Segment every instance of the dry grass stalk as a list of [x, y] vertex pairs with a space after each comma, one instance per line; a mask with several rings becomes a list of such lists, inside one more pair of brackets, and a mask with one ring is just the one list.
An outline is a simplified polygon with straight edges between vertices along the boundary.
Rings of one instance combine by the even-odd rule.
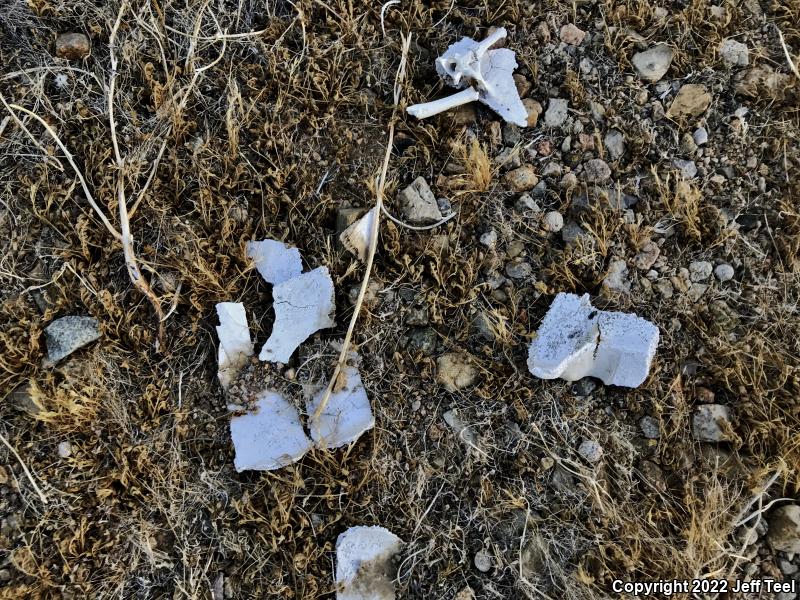
[[780, 29], [776, 25], [776, 30], [778, 34], [779, 40], [780, 43], [785, 56], [789, 67], [797, 79], [800, 80], [800, 72], [797, 67], [789, 52], [788, 48], [785, 42], [784, 37]]
[[48, 499], [38, 486], [26, 464], [15, 449], [1, 433], [0, 435], [0, 439], [3, 443], [15, 457], [20, 464], [26, 476], [29, 480], [39, 497], [44, 504], [48, 504]]
[[120, 237], [127, 269], [131, 281], [134, 285], [151, 303], [158, 317], [159, 329], [159, 342], [163, 342], [164, 329], [163, 325], [164, 317], [160, 302], [139, 268], [133, 245], [134, 240], [131, 231], [125, 191], [125, 162], [120, 152], [116, 131], [116, 125], [114, 115], [114, 96], [118, 63], [115, 51], [116, 36], [123, 16], [127, 8], [127, 1], [121, 5], [114, 25], [109, 38], [109, 49], [111, 65], [111, 72], [108, 90], [108, 107], [110, 130], [115, 159], [117, 164], [118, 174], [116, 185], [117, 191], [119, 222], [121, 231]]
[[381, 170], [375, 190], [376, 198], [376, 210], [370, 237], [369, 250], [365, 268], [365, 272], [350, 322], [335, 369], [323, 396], [314, 414], [314, 418], [318, 419], [327, 406], [332, 392], [341, 372], [346, 363], [353, 333], [367, 289], [377, 246], [381, 212], [383, 208], [383, 199], [386, 180], [393, 144], [395, 124], [397, 117], [402, 83], [405, 76], [406, 63], [411, 41], [411, 35], [405, 36], [401, 34], [403, 40], [400, 61], [395, 79], [394, 90], [394, 105], [389, 127], [387, 144]]

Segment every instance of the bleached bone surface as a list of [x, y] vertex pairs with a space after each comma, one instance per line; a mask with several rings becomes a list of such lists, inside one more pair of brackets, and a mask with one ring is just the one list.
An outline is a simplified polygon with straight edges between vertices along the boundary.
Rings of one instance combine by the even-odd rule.
[[336, 545], [337, 562], [336, 569], [337, 600], [395, 600], [395, 593], [392, 582], [395, 570], [392, 559], [401, 549], [402, 541], [388, 530], [377, 526], [355, 526], [339, 535]]
[[457, 93], [431, 102], [416, 104], [407, 108], [407, 112], [418, 119], [424, 119], [479, 99], [480, 95], [478, 91], [473, 88], [469, 87]]
[[489, 60], [484, 76], [490, 86], [489, 90], [481, 94], [480, 101], [486, 104], [508, 122], [516, 124], [522, 127], [527, 127], [527, 112], [519, 96], [513, 77], [513, 72], [517, 66], [514, 52], [505, 48], [501, 48], [496, 50], [492, 50], [487, 53]]
[[216, 328], [219, 340], [218, 359], [218, 377], [223, 388], [227, 388], [232, 380], [253, 353], [253, 342], [251, 341], [248, 323], [244, 307], [242, 303], [225, 302], [216, 304], [216, 309], [220, 323]]
[[573, 294], [559, 293], [553, 301], [529, 349], [528, 366], [531, 373], [543, 379], [561, 378], [571, 382], [587, 376], [597, 377], [606, 384], [637, 388], [646, 379], [658, 344], [659, 332], [655, 325], [633, 314], [597, 310], [591, 306], [588, 293], [580, 297]]
[[[513, 72], [517, 65], [514, 52], [503, 48], [492, 50], [488, 49], [496, 42], [508, 35], [504, 28], [500, 28], [481, 42], [466, 37], [451, 45], [436, 61], [437, 72], [452, 87], [470, 89], [473, 84], [478, 92], [478, 99], [501, 115], [505, 120], [523, 127], [527, 126], [527, 112], [519, 96], [513, 77]], [[471, 94], [466, 90], [450, 97], [428, 103], [411, 106], [407, 109], [409, 113], [420, 118], [425, 118], [467, 102]]]
[[313, 418], [325, 391], [324, 387], [306, 404], [306, 411], [309, 415], [308, 426], [312, 438], [320, 447], [331, 449], [346, 445], [356, 440], [366, 431], [372, 428], [375, 422], [368, 397], [357, 368], [347, 365], [340, 374], [341, 386], [335, 386], [325, 407], [318, 419]]
[[318, 330], [334, 326], [333, 314], [335, 310], [333, 285], [327, 267], [320, 267], [274, 286], [273, 295], [275, 318], [272, 333], [262, 348], [259, 356], [261, 360], [286, 363], [299, 345]]
[[362, 262], [366, 260], [370, 245], [370, 241], [376, 210], [374, 207], [362, 217], [342, 232], [340, 236], [340, 240], [346, 249], [358, 257]]
[[232, 417], [230, 424], [231, 436], [235, 450], [234, 464], [237, 472], [248, 470], [271, 470], [278, 469], [299, 460], [313, 445], [308, 437], [302, 427], [296, 407], [275, 391], [265, 390], [256, 401], [257, 412]]
[[282, 283], [301, 274], [302, 270], [302, 262], [299, 249], [290, 247], [279, 241], [269, 239], [260, 241], [251, 241], [247, 243], [247, 256], [253, 260], [258, 271], [265, 280], [273, 285]]

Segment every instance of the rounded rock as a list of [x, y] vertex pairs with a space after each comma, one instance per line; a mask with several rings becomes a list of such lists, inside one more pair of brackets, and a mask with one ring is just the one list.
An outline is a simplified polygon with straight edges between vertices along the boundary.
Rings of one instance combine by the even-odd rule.
[[735, 273], [733, 268], [730, 264], [724, 263], [717, 266], [714, 270], [714, 274], [717, 279], [721, 282], [725, 282], [729, 281], [733, 278]]
[[631, 61], [639, 76], [647, 82], [654, 83], [660, 80], [666, 74], [675, 53], [669, 45], [661, 43], [645, 51], [634, 54]]
[[560, 40], [566, 44], [578, 46], [583, 41], [586, 35], [586, 32], [577, 27], [575, 24], [570, 23], [561, 27], [560, 32]]
[[562, 178], [560, 183], [560, 187], [565, 190], [569, 190], [574, 188], [578, 186], [578, 181], [577, 177], [574, 173], [570, 172], [565, 174]]
[[61, 458], [69, 458], [72, 454], [72, 447], [69, 441], [61, 441], [58, 446], [58, 453]]
[[597, 442], [593, 440], [585, 440], [579, 445], [578, 452], [588, 463], [596, 463], [602, 458], [603, 452], [602, 446]]
[[587, 161], [584, 165], [584, 171], [585, 179], [590, 183], [605, 183], [611, 176], [611, 170], [608, 164], [603, 159], [596, 158]]
[[520, 192], [528, 191], [534, 188], [539, 181], [537, 176], [533, 167], [529, 165], [525, 165], [506, 173], [504, 179], [511, 191]]
[[563, 215], [557, 211], [551, 211], [546, 213], [543, 220], [543, 228], [547, 231], [556, 233], [562, 230], [564, 223]]
[[639, 425], [645, 438], [650, 439], [660, 439], [660, 428], [658, 420], [653, 417], [648, 415], [641, 418], [639, 422]]
[[694, 142], [699, 146], [703, 145], [707, 143], [709, 138], [707, 130], [703, 127], [700, 127], [694, 131], [693, 136]]
[[498, 237], [497, 233], [494, 229], [490, 229], [490, 230], [484, 233], [480, 237], [480, 242], [485, 246], [490, 247], [494, 247], [497, 241]]
[[65, 33], [59, 35], [56, 40], [55, 47], [55, 53], [57, 57], [69, 60], [79, 60], [84, 58], [89, 55], [91, 47], [89, 39], [85, 34], [79, 33]]
[[769, 520], [769, 532], [767, 537], [771, 547], [775, 550], [790, 553], [800, 553], [800, 505], [794, 504], [790, 504], [782, 506], [774, 511]]
[[527, 127], [535, 127], [542, 112], [543, 108], [541, 104], [536, 100], [530, 98], [526, 98], [521, 101], [527, 112]]
[[474, 564], [477, 569], [482, 572], [485, 573], [491, 570], [493, 565], [493, 561], [489, 553], [484, 550], [480, 550], [475, 554], [474, 559]]
[[693, 282], [699, 282], [707, 280], [712, 275], [713, 268], [710, 262], [706, 261], [694, 261], [689, 266], [690, 280]]

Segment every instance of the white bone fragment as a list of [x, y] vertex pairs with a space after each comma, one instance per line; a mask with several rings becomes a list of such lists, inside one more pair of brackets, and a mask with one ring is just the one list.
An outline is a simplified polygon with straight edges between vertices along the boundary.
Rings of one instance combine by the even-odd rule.
[[319, 447], [330, 449], [341, 447], [355, 441], [366, 431], [372, 428], [375, 422], [368, 397], [357, 368], [346, 365], [339, 376], [342, 384], [335, 386], [324, 409], [317, 420], [315, 416], [315, 412], [325, 392], [325, 388], [316, 393], [306, 405], [306, 411], [309, 415], [308, 426], [312, 438]]
[[465, 37], [448, 47], [444, 54], [436, 59], [436, 70], [452, 87], [465, 87], [470, 84], [470, 80], [475, 82], [479, 90], [491, 91], [491, 83], [485, 80], [487, 56], [489, 49], [494, 43], [507, 36], [507, 29], [500, 27], [489, 36], [481, 42]]
[[479, 99], [480, 95], [478, 91], [473, 88], [469, 87], [457, 93], [431, 102], [416, 104], [407, 108], [407, 112], [419, 119], [424, 119]]
[[553, 301], [529, 349], [528, 366], [531, 374], [544, 379], [561, 378], [571, 382], [587, 376], [597, 377], [607, 385], [638, 387], [647, 377], [659, 341], [659, 331], [655, 325], [633, 314], [597, 310], [591, 306], [588, 293], [580, 297], [573, 294], [559, 293]]
[[218, 359], [218, 377], [223, 388], [227, 388], [235, 376], [247, 362], [248, 358], [252, 355], [254, 350], [244, 307], [241, 303], [224, 302], [216, 304], [216, 309], [220, 323], [216, 328], [219, 340]]
[[393, 563], [393, 558], [401, 549], [403, 541], [385, 528], [377, 526], [357, 526], [350, 528], [338, 536], [336, 544], [337, 563], [336, 568], [337, 600], [394, 600], [396, 596], [393, 584], [396, 569]]
[[340, 240], [346, 249], [358, 257], [362, 262], [366, 261], [369, 250], [373, 224], [376, 212], [376, 208], [373, 208], [357, 221], [351, 225], [340, 234]]
[[507, 121], [523, 127], [527, 126], [527, 111], [520, 98], [513, 77], [513, 72], [517, 66], [514, 52], [504, 48], [488, 51], [489, 62], [484, 73], [484, 77], [489, 85], [488, 91], [481, 95], [480, 101], [487, 105]]
[[[458, 94], [432, 102], [412, 106], [407, 109], [409, 113], [421, 119], [434, 115], [469, 101], [469, 98], [478, 99], [503, 117], [506, 121], [523, 127], [527, 126], [527, 112], [519, 96], [513, 77], [513, 72], [517, 65], [514, 52], [504, 48], [489, 50], [493, 44], [507, 35], [505, 28], [499, 28], [483, 41], [479, 42], [466, 37], [451, 45], [436, 61], [437, 72], [451, 86], [466, 89]], [[467, 92], [474, 85], [477, 90], [478, 98]]]
[[296, 407], [275, 391], [267, 390], [261, 394], [256, 402], [257, 412], [232, 417], [230, 424], [231, 436], [235, 450], [234, 465], [238, 473], [246, 470], [275, 470], [297, 461], [312, 447], [312, 442], [304, 432]]
[[316, 331], [334, 326], [333, 314], [335, 310], [333, 285], [327, 267], [321, 267], [296, 276], [273, 287], [275, 322], [270, 336], [260, 351], [259, 358], [264, 361], [287, 363], [297, 347]]
[[279, 241], [268, 239], [260, 241], [251, 241], [247, 243], [247, 256], [253, 260], [258, 271], [267, 282], [274, 285], [282, 283], [301, 274], [302, 270], [302, 262], [299, 249], [290, 247]]

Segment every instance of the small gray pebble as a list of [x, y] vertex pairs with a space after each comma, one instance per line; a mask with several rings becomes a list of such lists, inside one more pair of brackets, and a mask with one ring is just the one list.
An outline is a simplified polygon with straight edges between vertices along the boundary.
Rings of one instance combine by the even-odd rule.
[[726, 282], [732, 279], [735, 273], [733, 268], [730, 264], [724, 263], [717, 266], [714, 270], [714, 274], [720, 282]]

